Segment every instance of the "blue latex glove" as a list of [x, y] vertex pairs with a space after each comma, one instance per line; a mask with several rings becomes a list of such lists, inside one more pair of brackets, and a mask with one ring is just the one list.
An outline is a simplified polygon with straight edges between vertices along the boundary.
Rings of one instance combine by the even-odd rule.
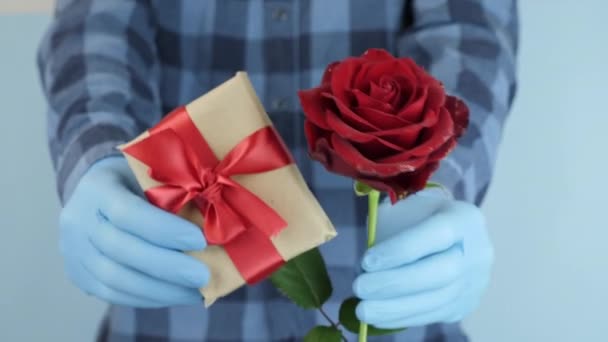
[[111, 303], [139, 307], [158, 307], [201, 303], [202, 299], [198, 289], [208, 282], [209, 272], [206, 266], [180, 251], [205, 249], [206, 242], [199, 228], [185, 220], [152, 206], [137, 193], [139, 188], [124, 158], [112, 157], [100, 161], [93, 165], [82, 178], [60, 216], [60, 249], [64, 257], [67, 274], [74, 284], [87, 293]]
[[364, 272], [355, 280], [353, 287], [355, 294], [362, 300], [355, 311], [360, 320], [381, 328], [394, 328], [420, 326], [438, 322], [451, 323], [459, 321], [475, 309], [488, 284], [493, 262], [493, 248], [487, 233], [483, 213], [475, 206], [464, 202], [452, 200], [439, 189], [422, 191], [393, 206], [386, 202], [379, 205], [377, 244], [367, 251], [362, 261]]

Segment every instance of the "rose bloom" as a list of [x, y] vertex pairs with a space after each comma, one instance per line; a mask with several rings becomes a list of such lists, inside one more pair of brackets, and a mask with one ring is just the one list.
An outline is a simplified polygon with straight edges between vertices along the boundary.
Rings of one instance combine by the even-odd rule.
[[456, 97], [447, 95], [441, 83], [430, 75], [410, 58], [396, 58], [383, 49], [370, 49], [359, 57], [350, 57], [328, 66], [318, 87], [298, 92], [305, 116], [305, 130], [310, 157], [320, 162], [330, 171], [355, 179], [381, 191], [388, 192], [393, 203], [408, 194], [423, 189], [430, 176], [438, 167], [440, 161], [456, 146], [457, 140], [464, 132], [468, 124], [469, 110], [465, 103]]

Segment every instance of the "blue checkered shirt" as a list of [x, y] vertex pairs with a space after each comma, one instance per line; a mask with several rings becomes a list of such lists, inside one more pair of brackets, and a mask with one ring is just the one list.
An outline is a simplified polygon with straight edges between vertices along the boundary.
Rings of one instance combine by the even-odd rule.
[[[49, 144], [61, 199], [65, 202], [82, 175], [94, 161], [116, 153], [115, 146], [131, 139], [154, 124], [174, 107], [187, 103], [234, 75], [235, 71], [246, 70], [273, 122], [286, 141], [309, 185], [337, 228], [339, 236], [321, 249], [329, 266], [335, 292], [325, 309], [336, 318], [340, 299], [352, 295], [351, 284], [358, 271], [358, 261], [365, 247], [365, 203], [353, 196], [351, 180], [328, 173], [307, 157], [303, 132], [303, 116], [296, 95], [297, 90], [317, 85], [327, 63], [358, 54], [371, 47], [385, 48], [397, 55], [412, 57], [443, 82], [448, 92], [465, 99], [471, 109], [471, 126], [457, 149], [442, 164], [434, 179], [448, 186], [457, 198], [480, 204], [489, 185], [503, 125], [515, 92], [515, 59], [518, 21], [515, 0], [185, 0], [181, 1], [89, 0], [59, 0], [54, 19], [40, 47], [39, 64], [43, 87], [49, 103], [48, 120]], [[135, 341], [298, 341], [315, 324], [325, 322], [318, 312], [299, 310], [265, 281], [256, 286], [244, 287], [205, 310], [202, 306], [145, 309], [111, 306], [100, 333], [100, 340], [120, 342]], [[435, 324], [412, 328], [399, 335], [369, 339], [373, 341], [467, 341], [458, 324]]]

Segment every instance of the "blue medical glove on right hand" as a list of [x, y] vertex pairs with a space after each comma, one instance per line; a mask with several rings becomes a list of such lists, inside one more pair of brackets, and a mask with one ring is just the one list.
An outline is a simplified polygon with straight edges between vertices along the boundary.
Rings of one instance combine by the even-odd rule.
[[466, 202], [451, 199], [438, 189], [422, 191], [394, 205], [387, 202], [381, 204], [378, 211], [378, 226], [377, 243], [366, 252], [362, 265], [365, 271], [353, 283], [354, 293], [362, 300], [357, 309], [357, 314], [360, 319], [381, 328], [392, 328], [421, 326], [440, 322], [453, 323], [462, 320], [478, 306], [490, 280], [494, 253], [483, 214], [479, 208]]
[[68, 276], [83, 291], [110, 303], [138, 307], [160, 307], [178, 305], [200, 304], [203, 300], [197, 288], [205, 286], [209, 279], [209, 271], [205, 265], [180, 251], [201, 250], [205, 248], [206, 242], [200, 228], [185, 220], [151, 205], [138, 194], [138, 186], [124, 158], [120, 157], [111, 157], [95, 163], [81, 179], [72, 196], [62, 211], [60, 219], [60, 248], [65, 260], [65, 265]]

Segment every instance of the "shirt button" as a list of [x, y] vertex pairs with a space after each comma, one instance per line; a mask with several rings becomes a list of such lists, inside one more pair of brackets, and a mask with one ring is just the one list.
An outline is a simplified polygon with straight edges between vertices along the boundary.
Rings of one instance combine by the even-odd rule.
[[287, 109], [288, 105], [288, 103], [287, 99], [283, 98], [277, 98], [273, 100], [272, 99], [271, 106], [273, 110], [283, 110]]
[[273, 19], [279, 21], [285, 21], [288, 19], [288, 15], [286, 10], [282, 8], [278, 8], [273, 11], [272, 16]]

